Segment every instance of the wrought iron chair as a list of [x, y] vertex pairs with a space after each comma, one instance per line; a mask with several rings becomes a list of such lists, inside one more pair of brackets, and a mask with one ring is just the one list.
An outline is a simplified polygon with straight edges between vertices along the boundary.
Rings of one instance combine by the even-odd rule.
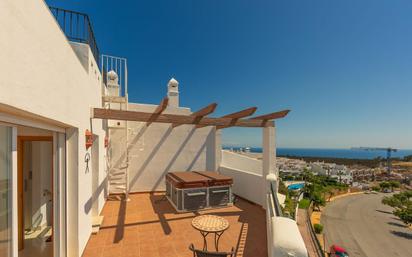
[[231, 252], [212, 252], [195, 249], [193, 244], [190, 244], [189, 249], [190, 250], [193, 252], [193, 257], [234, 257], [235, 255], [235, 251], [233, 247], [232, 248]]

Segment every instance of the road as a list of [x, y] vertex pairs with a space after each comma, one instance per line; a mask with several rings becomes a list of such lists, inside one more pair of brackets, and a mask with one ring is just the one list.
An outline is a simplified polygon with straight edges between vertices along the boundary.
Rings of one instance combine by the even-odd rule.
[[391, 213], [393, 208], [381, 204], [381, 200], [385, 194], [381, 193], [379, 194], [362, 194], [349, 196], [338, 199], [328, 204], [323, 213], [321, 218], [321, 222], [324, 226], [326, 238], [325, 243], [328, 249], [330, 245], [335, 244], [343, 247], [347, 250], [350, 257], [412, 257], [412, 230], [408, 228], [396, 217]]

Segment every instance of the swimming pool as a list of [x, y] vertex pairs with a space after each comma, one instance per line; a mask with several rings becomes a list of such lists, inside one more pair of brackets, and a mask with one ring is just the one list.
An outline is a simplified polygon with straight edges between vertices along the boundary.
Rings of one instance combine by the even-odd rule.
[[299, 190], [303, 188], [305, 184], [306, 183], [296, 183], [298, 184], [293, 184], [288, 186], [288, 190]]

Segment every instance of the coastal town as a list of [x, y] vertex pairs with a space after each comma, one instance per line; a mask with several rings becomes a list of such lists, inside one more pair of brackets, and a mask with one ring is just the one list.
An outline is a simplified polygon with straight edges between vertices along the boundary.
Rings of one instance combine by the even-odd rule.
[[[378, 182], [387, 181], [397, 181], [408, 186], [412, 186], [412, 164], [410, 155], [401, 159], [399, 158], [392, 160], [391, 171], [388, 175], [387, 160], [382, 158], [371, 159], [371, 160], [339, 158], [308, 157], [292, 156], [277, 156], [276, 161], [276, 166], [284, 180], [297, 180], [301, 179], [302, 175], [305, 171], [309, 171], [315, 175], [328, 176], [340, 182], [352, 187], [366, 190], [372, 187]], [[248, 146], [243, 148], [228, 148], [232, 151], [249, 156], [254, 158], [261, 159], [261, 153], [251, 152]]]

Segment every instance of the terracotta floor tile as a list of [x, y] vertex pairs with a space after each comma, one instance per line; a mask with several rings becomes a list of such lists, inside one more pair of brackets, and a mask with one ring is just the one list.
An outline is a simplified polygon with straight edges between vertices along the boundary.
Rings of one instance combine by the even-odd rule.
[[141, 245], [140, 246], [140, 256], [151, 256], [156, 257], [160, 256], [159, 253], [158, 248], [153, 244], [143, 244]]
[[[235, 205], [230, 207], [203, 211], [197, 213], [177, 213], [167, 201], [154, 203], [163, 196], [157, 193], [148, 193], [146, 194], [131, 194], [129, 203], [116, 200], [106, 201], [102, 214], [104, 218], [103, 225], [98, 235], [92, 235], [86, 247], [83, 257], [189, 257], [193, 256], [188, 247], [192, 242], [200, 250], [203, 246], [203, 238], [200, 233], [191, 226], [192, 219], [198, 214], [212, 214], [224, 217], [229, 221], [230, 227], [222, 236], [219, 242], [219, 250], [228, 251], [233, 247], [239, 247], [237, 257], [267, 257], [265, 212], [261, 207], [239, 199]], [[207, 239], [209, 250], [214, 250], [213, 235], [209, 235]]]
[[[122, 250], [122, 257], [140, 257], [140, 246], [137, 244], [133, 244], [135, 245], [123, 245]], [[120, 257], [118, 256], [112, 256], [115, 257]]]
[[93, 248], [87, 247], [86, 248], [82, 256], [85, 257], [99, 257], [101, 256], [103, 251], [103, 247], [97, 247]]
[[107, 246], [103, 249], [101, 257], [108, 257], [121, 256], [122, 254], [122, 248], [123, 247], [114, 245], [112, 246]]

